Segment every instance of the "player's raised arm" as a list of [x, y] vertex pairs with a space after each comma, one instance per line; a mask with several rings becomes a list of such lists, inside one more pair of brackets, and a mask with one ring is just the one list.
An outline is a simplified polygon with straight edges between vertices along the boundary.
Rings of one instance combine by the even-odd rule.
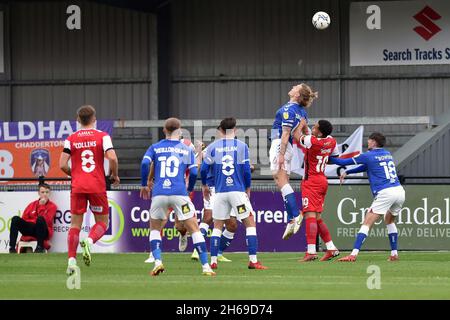
[[294, 131], [292, 135], [294, 139], [295, 140], [300, 141], [301, 136], [310, 134], [305, 117], [300, 120], [300, 123]]
[[200, 168], [203, 158], [203, 153], [205, 148], [205, 144], [200, 140], [196, 140], [194, 144], [195, 156], [196, 162], [198, 166], [198, 168]]

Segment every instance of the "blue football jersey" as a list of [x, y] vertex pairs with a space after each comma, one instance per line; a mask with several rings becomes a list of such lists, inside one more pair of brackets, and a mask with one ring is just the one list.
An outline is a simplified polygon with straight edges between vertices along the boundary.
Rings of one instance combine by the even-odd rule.
[[356, 157], [352, 158], [355, 164], [365, 164], [367, 167], [367, 174], [372, 192], [375, 196], [380, 191], [387, 188], [398, 186], [400, 186], [393, 158], [389, 151], [382, 148], [377, 148], [364, 153], [363, 153]]
[[248, 146], [242, 141], [235, 139], [221, 139], [215, 141], [207, 147], [204, 162], [212, 167], [213, 178], [216, 193], [236, 191], [244, 192], [246, 188], [245, 189], [244, 173], [245, 165], [249, 160], [249, 153]]
[[169, 140], [165, 139], [149, 147], [144, 157], [148, 159], [154, 163], [154, 177], [155, 181], [152, 193], [152, 196], [163, 195], [180, 195], [187, 196], [188, 194], [186, 185], [185, 174], [188, 169], [196, 166], [194, 151], [188, 146], [178, 140]]
[[292, 134], [299, 124], [300, 124], [301, 118], [307, 119], [307, 115], [305, 109], [297, 103], [292, 102], [288, 102], [279, 109], [277, 110], [272, 128], [271, 139], [277, 139], [281, 138], [282, 134], [282, 126], [291, 127], [291, 135], [288, 142], [292, 143]]
[[302, 118], [305, 119], [306, 123], [308, 123], [308, 115], [305, 108], [302, 106], [298, 104], [296, 104], [297, 114], [298, 117], [299, 115], [299, 124]]
[[214, 169], [212, 165], [208, 173], [207, 178], [207, 185], [210, 187], [215, 185], [214, 173], [213, 171]]
[[[206, 185], [210, 187], [214, 187], [214, 174], [213, 170], [214, 170], [213, 166], [211, 166], [208, 172], [206, 181]], [[203, 152], [203, 158], [207, 157], [206, 156], [206, 148]]]

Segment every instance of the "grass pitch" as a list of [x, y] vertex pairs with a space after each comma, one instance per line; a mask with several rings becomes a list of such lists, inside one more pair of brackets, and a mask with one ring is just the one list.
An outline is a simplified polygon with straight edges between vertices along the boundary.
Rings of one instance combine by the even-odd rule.
[[[66, 286], [66, 254], [26, 254], [16, 255], [4, 254], [0, 255], [0, 299], [185, 299], [246, 299], [293, 299], [297, 300], [314, 299], [450, 299], [450, 252], [400, 252], [400, 261], [392, 263], [386, 261], [388, 253], [368, 253], [362, 252], [356, 263], [321, 262], [297, 263], [300, 254], [292, 253], [259, 253], [259, 258], [270, 270], [247, 270], [247, 255], [243, 253], [227, 253], [226, 256], [234, 262], [219, 264], [216, 277], [202, 277], [200, 263], [190, 260], [190, 254], [176, 253], [167, 253], [163, 255], [166, 272], [156, 278], [148, 275], [153, 265], [143, 263], [148, 254], [94, 254], [91, 266], [84, 266], [81, 255], [77, 255], [81, 273], [81, 290], [69, 290]], [[381, 289], [368, 290], [367, 283], [368, 279], [372, 274], [367, 272], [370, 265], [379, 266], [381, 273]]]

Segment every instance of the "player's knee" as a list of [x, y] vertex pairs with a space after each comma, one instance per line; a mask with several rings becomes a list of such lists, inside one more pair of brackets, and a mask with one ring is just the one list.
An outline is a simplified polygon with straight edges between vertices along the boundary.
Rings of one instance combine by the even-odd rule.
[[252, 227], [256, 227], [256, 223], [253, 217], [253, 215], [250, 215], [250, 216], [242, 220], [243, 223], [246, 228]]
[[213, 222], [212, 215], [212, 211], [210, 210], [204, 210], [202, 221], [203, 222], [209, 225]]
[[183, 237], [186, 234], [187, 230], [186, 228], [182, 223], [178, 222], [179, 223], [175, 223], [175, 228]]
[[284, 175], [281, 175], [276, 181], [278, 188], [280, 189], [286, 185], [287, 184], [289, 184], [289, 181], [288, 176]]
[[226, 226], [225, 224], [226, 230], [227, 230], [232, 233], [235, 233], [237, 231], [238, 225], [236, 220], [229, 220], [226, 224]]
[[385, 218], [384, 219], [386, 224], [390, 224], [395, 222], [395, 216], [393, 216], [391, 212], [388, 212], [385, 216]]
[[82, 224], [83, 220], [83, 216], [77, 215], [72, 215], [71, 218], [71, 228], [76, 228], [81, 229]]

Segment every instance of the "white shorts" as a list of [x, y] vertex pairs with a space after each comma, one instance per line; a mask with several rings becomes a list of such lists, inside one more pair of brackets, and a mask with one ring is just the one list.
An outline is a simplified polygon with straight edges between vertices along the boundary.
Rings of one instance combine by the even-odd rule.
[[242, 192], [235, 191], [231, 192], [216, 193], [213, 206], [213, 211], [212, 215], [214, 220], [226, 220], [233, 216], [240, 220], [247, 218], [253, 211], [250, 201], [246, 193]]
[[[211, 192], [210, 195], [210, 199], [208, 200], [204, 198], [203, 199], [204, 206], [204, 210], [213, 210], [213, 206], [214, 200], [216, 194], [215, 191], [215, 187], [211, 186], [212, 187], [209, 187]], [[235, 213], [234, 210], [230, 210], [230, 216], [237, 218]]]
[[[274, 173], [278, 172], [279, 168], [278, 163], [278, 158], [280, 149], [281, 139], [274, 139], [271, 143], [270, 152], [269, 150], [270, 168], [273, 174]], [[288, 142], [285, 154], [285, 161], [282, 169], [285, 170], [289, 175], [291, 171], [291, 162], [293, 155], [293, 150], [292, 145]]]
[[403, 186], [397, 186], [381, 190], [376, 196], [370, 208], [373, 213], [380, 214], [385, 214], [389, 211], [396, 217], [399, 213], [405, 200], [405, 192]]
[[192, 218], [196, 213], [195, 208], [189, 196], [172, 195], [170, 196], [159, 195], [152, 198], [150, 210], [150, 215], [152, 219], [157, 220], [166, 220], [168, 216], [167, 212], [169, 207], [172, 207], [179, 221], [183, 221]]

